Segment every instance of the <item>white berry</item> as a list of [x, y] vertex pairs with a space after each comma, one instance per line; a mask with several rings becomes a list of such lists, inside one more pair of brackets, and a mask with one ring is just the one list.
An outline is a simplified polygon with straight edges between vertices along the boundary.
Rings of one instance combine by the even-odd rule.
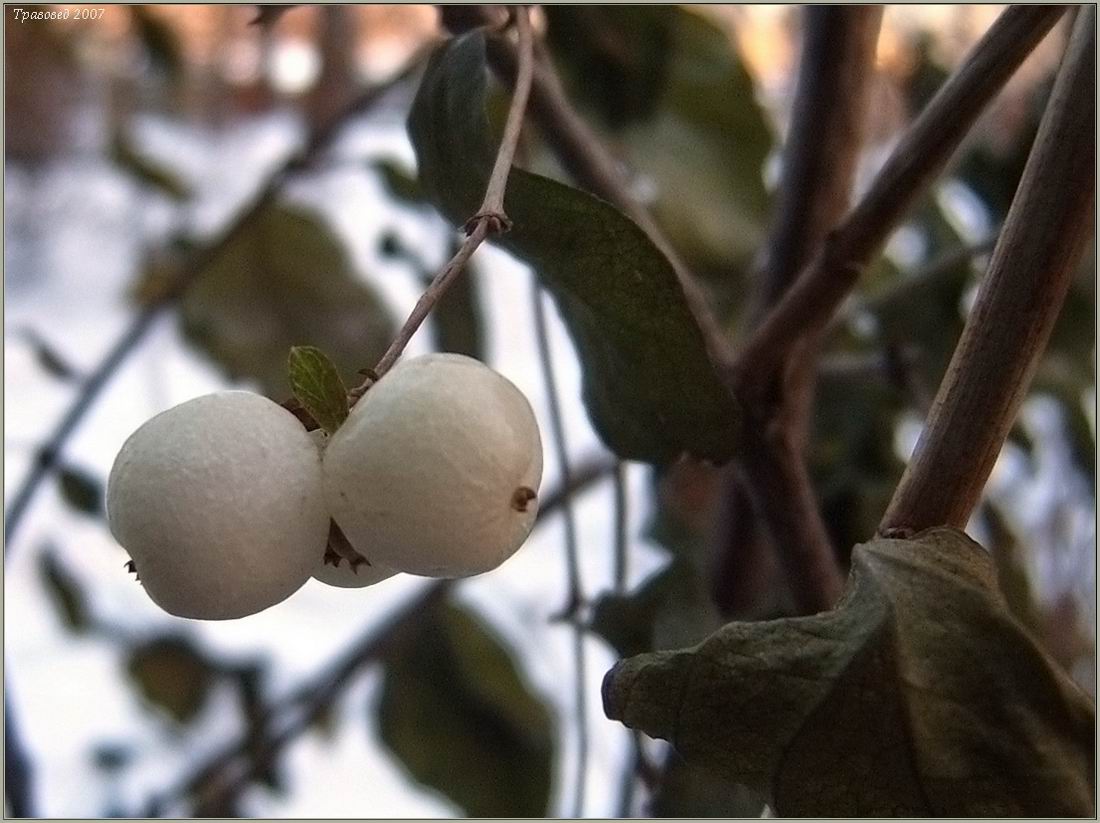
[[[344, 588], [359, 588], [369, 586], [396, 575], [397, 571], [373, 562], [368, 565], [362, 562], [355, 566], [346, 558], [341, 558], [338, 565], [328, 562], [323, 556], [313, 572], [313, 578], [328, 585]], [[322, 455], [327, 445], [330, 436], [322, 429], [315, 429], [309, 433], [313, 443]]]
[[111, 531], [130, 554], [147, 593], [163, 610], [183, 618], [232, 619], [258, 612], [286, 599], [306, 582], [325, 550], [330, 518], [323, 500], [320, 455], [303, 426], [291, 413], [267, 398], [246, 391], [224, 391], [192, 399], [153, 417], [129, 437], [118, 454], [108, 480], [107, 507]]
[[400, 362], [365, 394], [327, 445], [324, 455], [324, 490], [330, 512], [353, 546], [363, 549], [371, 562], [409, 573], [437, 577], [462, 577], [481, 573], [499, 566], [519, 548], [534, 526], [542, 468], [542, 446], [537, 423], [527, 399], [511, 382], [476, 359], [454, 354], [430, 354]]

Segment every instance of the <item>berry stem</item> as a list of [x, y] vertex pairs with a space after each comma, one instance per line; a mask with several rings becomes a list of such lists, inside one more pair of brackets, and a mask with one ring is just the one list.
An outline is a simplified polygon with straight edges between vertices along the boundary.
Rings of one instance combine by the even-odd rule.
[[465, 224], [466, 238], [458, 250], [431, 281], [371, 374], [359, 385], [348, 392], [349, 405], [354, 405], [363, 394], [395, 364], [411, 339], [451, 284], [463, 271], [471, 256], [488, 237], [509, 230], [511, 223], [504, 211], [504, 196], [527, 105], [533, 73], [533, 36], [526, 6], [515, 6], [512, 10], [518, 34], [519, 67], [504, 131], [481, 206]]

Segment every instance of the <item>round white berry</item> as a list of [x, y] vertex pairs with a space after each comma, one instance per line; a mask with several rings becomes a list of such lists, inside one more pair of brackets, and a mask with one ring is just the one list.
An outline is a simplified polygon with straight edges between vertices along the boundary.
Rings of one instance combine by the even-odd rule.
[[542, 468], [542, 450], [538, 426], [527, 399], [511, 382], [476, 359], [454, 354], [430, 354], [400, 362], [365, 394], [327, 445], [324, 455], [324, 489], [330, 512], [353, 546], [363, 548], [372, 563], [423, 576], [456, 577], [478, 574], [497, 567], [517, 550], [534, 527]]
[[189, 400], [152, 418], [131, 435], [118, 454], [108, 480], [107, 507], [111, 531], [130, 554], [146, 593], [167, 612], [183, 617], [205, 619], [232, 619], [255, 613], [286, 599], [306, 582], [324, 553], [330, 518], [323, 500], [320, 455], [304, 428], [292, 414], [267, 398], [248, 392], [224, 391]]

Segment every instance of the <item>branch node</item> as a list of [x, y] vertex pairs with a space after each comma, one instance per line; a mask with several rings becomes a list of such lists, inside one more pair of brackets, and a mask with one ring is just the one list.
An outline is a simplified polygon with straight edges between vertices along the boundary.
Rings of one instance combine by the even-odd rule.
[[497, 235], [505, 233], [511, 230], [513, 223], [503, 211], [480, 211], [464, 223], [464, 230], [467, 236], [471, 236], [480, 224], [484, 224], [488, 235]]

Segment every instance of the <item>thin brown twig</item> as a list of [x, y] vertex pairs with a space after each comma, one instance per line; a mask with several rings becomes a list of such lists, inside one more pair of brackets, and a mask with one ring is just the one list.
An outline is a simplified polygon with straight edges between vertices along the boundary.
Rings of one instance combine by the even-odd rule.
[[1014, 421], [1072, 281], [1074, 271], [1093, 232], [1095, 211], [1095, 6], [1082, 7], [1003, 230], [913, 456], [880, 525], [880, 532], [905, 534], [941, 524], [963, 528], [980, 499], [986, 481]]
[[[373, 626], [320, 672], [282, 699], [272, 704], [253, 721], [244, 733], [201, 763], [175, 784], [149, 801], [139, 817], [161, 816], [172, 810], [174, 803], [195, 795], [199, 804], [211, 809], [224, 808], [227, 801], [236, 796], [272, 764], [283, 749], [309, 728], [368, 664], [380, 660], [393, 645], [396, 637], [423, 612], [424, 608], [441, 598], [462, 581], [438, 580], [426, 586], [379, 626]], [[588, 458], [579, 465], [569, 486], [562, 485], [544, 495], [535, 524], [541, 524], [577, 494], [613, 472], [616, 463], [602, 455]]]
[[879, 250], [899, 221], [939, 174], [988, 103], [1066, 11], [1066, 6], [1009, 6], [908, 129], [861, 199], [746, 343], [738, 356], [739, 370], [770, 370], [783, 361], [798, 343], [825, 326], [875, 253]]
[[[704, 336], [710, 356], [716, 364], [727, 363], [732, 357], [733, 352], [725, 333], [711, 309], [705, 290], [681, 259], [654, 219], [632, 194], [621, 165], [611, 154], [595, 133], [571, 106], [551, 62], [535, 43], [539, 59], [535, 62], [529, 114], [569, 174], [583, 187], [620, 209], [639, 226], [670, 263], [679, 281], [690, 309]], [[518, 58], [515, 46], [501, 39], [487, 41], [487, 56], [492, 67], [504, 83], [516, 82]], [[492, 7], [463, 7], [464, 19], [472, 15], [487, 22], [493, 20]]]
[[367, 111], [396, 86], [412, 77], [420, 68], [427, 56], [426, 49], [416, 53], [405, 66], [389, 79], [363, 92], [325, 126], [311, 134], [303, 148], [285, 161], [227, 227], [181, 266], [170, 287], [142, 309], [84, 381], [65, 414], [41, 447], [29, 472], [13, 495], [11, 503], [5, 511], [5, 554], [11, 548], [14, 535], [39, 487], [58, 465], [63, 447], [121, 364], [136, 348], [162, 314], [184, 295], [193, 282], [238, 238], [248, 231], [265, 210], [274, 202], [291, 176], [308, 167], [311, 161], [327, 148], [351, 119]]
[[504, 196], [530, 92], [534, 65], [533, 36], [526, 6], [516, 6], [513, 10], [518, 36], [518, 70], [505, 127], [482, 203], [477, 212], [465, 224], [466, 238], [456, 253], [438, 273], [418, 300], [409, 316], [377, 364], [362, 383], [349, 391], [349, 402], [354, 403], [395, 364], [411, 339], [451, 284], [464, 270], [471, 256], [488, 237], [508, 230], [510, 222], [504, 211]]

